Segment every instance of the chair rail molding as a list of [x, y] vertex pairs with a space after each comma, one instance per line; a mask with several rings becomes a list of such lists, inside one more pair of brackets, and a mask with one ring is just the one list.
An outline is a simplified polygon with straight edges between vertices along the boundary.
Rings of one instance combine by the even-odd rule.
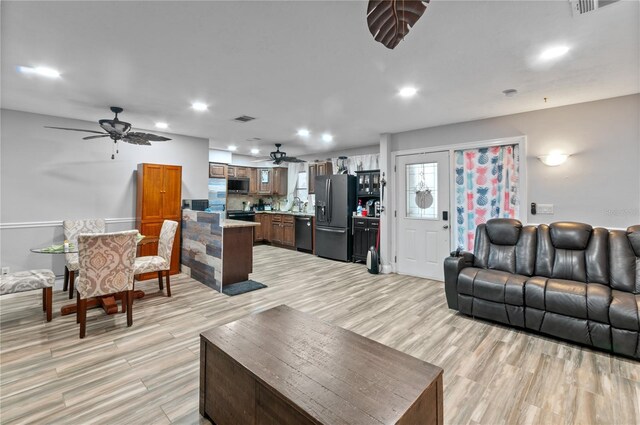
[[[63, 225], [63, 220], [55, 220], [51, 221], [40, 221], [24, 222], [4, 223], [0, 223], [0, 230], [11, 229], [37, 228], [48, 227], [57, 227]], [[135, 222], [136, 218], [134, 217], [126, 217], [124, 218], [106, 218], [105, 221], [107, 225], [111, 224], [126, 223]]]

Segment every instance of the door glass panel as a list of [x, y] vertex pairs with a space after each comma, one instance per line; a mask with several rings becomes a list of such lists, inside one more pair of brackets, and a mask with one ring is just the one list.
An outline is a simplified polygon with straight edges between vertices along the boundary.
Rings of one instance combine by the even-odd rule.
[[406, 164], [406, 188], [405, 192], [406, 200], [406, 217], [409, 218], [434, 220], [438, 219], [437, 192], [437, 172], [438, 162], [427, 162], [429, 163]]

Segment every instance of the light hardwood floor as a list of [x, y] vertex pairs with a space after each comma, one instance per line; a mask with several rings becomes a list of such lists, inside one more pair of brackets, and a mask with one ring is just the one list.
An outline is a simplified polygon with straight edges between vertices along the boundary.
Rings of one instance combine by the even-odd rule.
[[224, 296], [182, 275], [172, 278], [172, 299], [160, 295], [155, 281], [136, 285], [148, 295], [134, 304], [134, 327], [126, 328], [126, 315], [106, 316], [100, 309], [89, 312], [86, 339], [79, 340], [75, 316], [59, 317], [59, 308], [70, 300], [59, 290], [54, 295], [54, 321], [45, 323], [38, 291], [0, 297], [0, 423], [97, 423], [122, 424], [209, 423], [198, 415], [199, 333], [204, 330], [283, 303], [444, 368], [445, 423], [452, 424], [560, 424], [567, 423], [640, 424], [640, 363], [460, 315], [446, 308], [442, 282], [395, 275], [369, 275], [363, 265], [335, 262], [296, 252], [265, 246], [255, 247], [253, 279], [266, 284], [268, 288], [234, 297]]

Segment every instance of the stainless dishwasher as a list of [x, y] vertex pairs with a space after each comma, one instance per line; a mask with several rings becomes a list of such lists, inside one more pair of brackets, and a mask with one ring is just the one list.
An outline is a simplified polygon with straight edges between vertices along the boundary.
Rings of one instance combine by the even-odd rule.
[[295, 216], [295, 233], [296, 249], [306, 251], [312, 251], [312, 237], [313, 237], [311, 217]]

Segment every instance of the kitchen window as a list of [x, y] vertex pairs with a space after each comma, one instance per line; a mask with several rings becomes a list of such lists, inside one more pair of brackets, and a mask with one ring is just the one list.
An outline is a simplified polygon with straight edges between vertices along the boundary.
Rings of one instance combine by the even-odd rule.
[[294, 191], [294, 197], [299, 197], [303, 202], [308, 200], [307, 172], [303, 171], [298, 173], [297, 183], [296, 181], [296, 187]]

